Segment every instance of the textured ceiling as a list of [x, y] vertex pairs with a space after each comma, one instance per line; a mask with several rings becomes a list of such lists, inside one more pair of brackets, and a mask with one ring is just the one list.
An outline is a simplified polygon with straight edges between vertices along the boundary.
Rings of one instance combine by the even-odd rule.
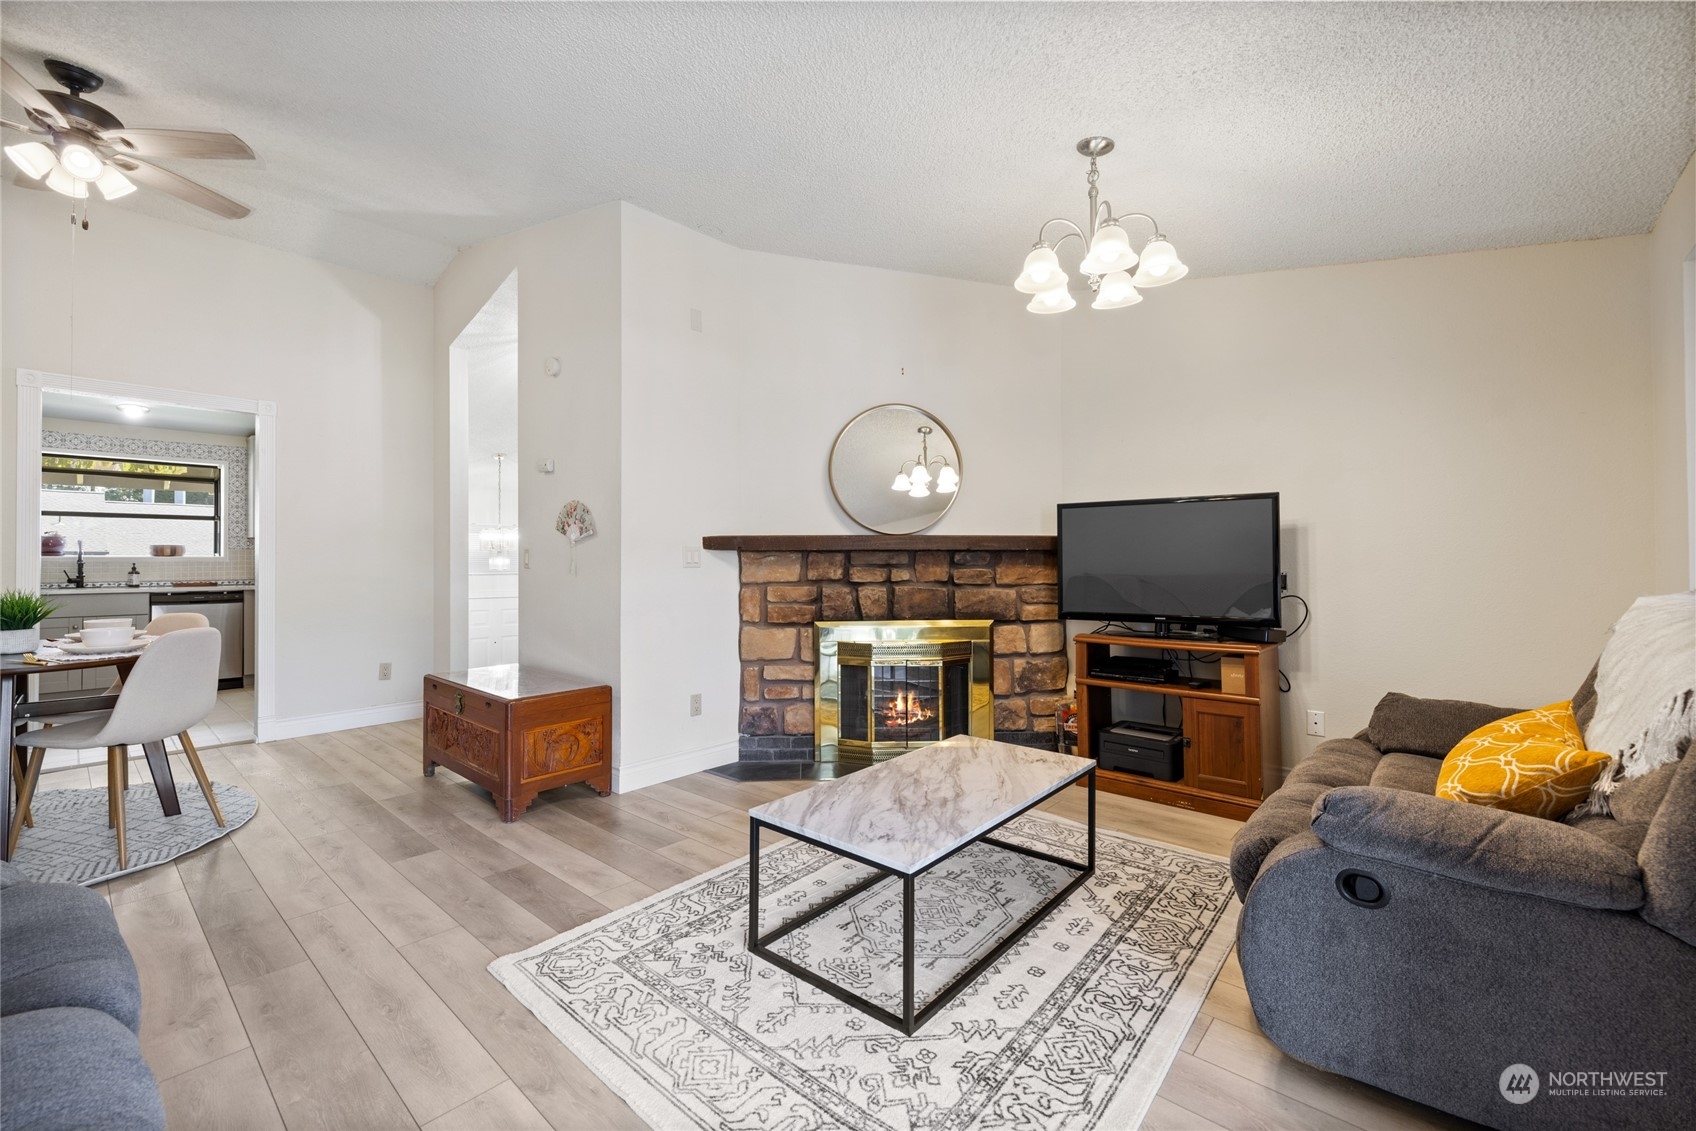
[[217, 126], [237, 131], [259, 153], [258, 163], [179, 162], [174, 166], [255, 207], [250, 219], [223, 222], [147, 191], [115, 204], [402, 279], [432, 281], [459, 247], [617, 197], [746, 248], [949, 276], [1010, 282], [1039, 222], [1057, 214], [1084, 220], [1084, 164], [1071, 147], [1088, 133], [1113, 135], [1120, 149], [1103, 161], [1102, 188], [1118, 209], [1152, 212], [1197, 274], [1225, 274], [1646, 231], [1696, 144], [1696, 7], [1689, 4], [1005, 4], [3, 3], [5, 52], [34, 78], [44, 55], [64, 56], [110, 77], [97, 99], [131, 125]]

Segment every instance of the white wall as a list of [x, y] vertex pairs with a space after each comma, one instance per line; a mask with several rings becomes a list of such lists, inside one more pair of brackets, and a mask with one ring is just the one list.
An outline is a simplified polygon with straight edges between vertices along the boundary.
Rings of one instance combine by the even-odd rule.
[[[518, 486], [521, 554], [528, 550], [529, 566], [520, 568], [521, 661], [596, 679], [614, 686], [615, 728], [619, 713], [620, 519], [620, 261], [620, 206], [614, 202], [474, 246], [459, 254], [435, 285], [435, 367], [438, 404], [436, 496], [444, 530], [435, 547], [437, 590], [436, 664], [441, 667], [463, 667], [466, 661], [464, 626], [467, 517], [464, 496], [463, 412], [463, 375], [449, 371], [449, 346], [505, 279], [518, 272], [518, 432], [508, 487]], [[576, 574], [569, 571], [569, 543], [553, 529], [556, 513], [572, 497], [592, 507], [601, 534], [578, 545]], [[545, 376], [543, 363], [552, 356], [562, 360], [560, 377]], [[556, 473], [544, 476], [535, 466], [544, 457], [556, 460]]]
[[1672, 191], [1650, 236], [1647, 267], [1649, 280], [1650, 381], [1652, 392], [1652, 495], [1654, 530], [1654, 590], [1663, 593], [1696, 586], [1696, 530], [1692, 529], [1693, 452], [1696, 448], [1696, 426], [1693, 422], [1693, 369], [1696, 365], [1696, 310], [1692, 282], [1696, 274], [1696, 161], [1693, 157]]
[[[415, 704], [430, 657], [432, 404], [430, 378], [431, 300], [428, 288], [395, 282], [113, 207], [91, 207], [91, 231], [75, 233], [75, 271], [63, 197], [6, 186], [0, 220], [0, 435], [6, 438], [0, 461], [0, 558], [9, 572], [14, 564], [14, 376], [18, 367], [277, 403], [278, 448], [276, 719], [294, 732], [341, 725], [349, 718], [401, 717]], [[393, 682], [376, 680], [380, 661], [394, 663]]]
[[[963, 484], [957, 504], [932, 532], [1029, 533], [1051, 531], [1059, 482], [1058, 329], [1022, 315], [1021, 298], [1009, 288], [745, 251], [627, 205], [623, 211], [623, 617], [621, 790], [735, 759], [738, 720], [737, 561], [734, 553], [706, 553], [700, 569], [683, 569], [682, 550], [710, 534], [862, 532], [835, 506], [826, 472], [830, 446], [843, 423], [870, 406], [889, 401], [915, 402], [949, 425], [961, 447]], [[688, 716], [689, 694], [703, 694], [703, 716]], [[691, 310], [700, 310], [702, 331], [691, 331]]]
[[1320, 740], [1303, 736], [1298, 720], [1307, 708], [1325, 709], [1329, 736], [1353, 734], [1386, 690], [1535, 707], [1571, 695], [1598, 653], [1606, 630], [1633, 598], [1652, 589], [1645, 236], [1187, 281], [1155, 292], [1132, 310], [1102, 315], [1080, 310], [1064, 340], [1063, 498], [1070, 500], [1280, 490], [1291, 588], [1312, 602], [1313, 621], [1282, 657], [1295, 688], [1284, 699], [1284, 760], [1289, 766]]

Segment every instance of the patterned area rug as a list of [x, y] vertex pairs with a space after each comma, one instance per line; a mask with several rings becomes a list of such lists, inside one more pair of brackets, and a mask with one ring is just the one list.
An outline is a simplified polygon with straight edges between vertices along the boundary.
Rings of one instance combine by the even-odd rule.
[[[742, 859], [491, 965], [490, 971], [655, 1128], [911, 1131], [1011, 1128], [1122, 1131], [1138, 1126], [1230, 948], [1237, 911], [1225, 862], [1218, 859], [1102, 830], [1096, 875], [911, 1038], [746, 953], [747, 867]], [[978, 844], [920, 877], [917, 900], [920, 999], [990, 948], [1064, 880], [1058, 869], [1017, 853]], [[786, 956], [876, 1000], [898, 992], [901, 900], [896, 880], [869, 889], [783, 939]], [[762, 930], [793, 917], [867, 874], [869, 869], [812, 846], [788, 841], [761, 854]], [[1028, 814], [1002, 829], [1001, 838], [1082, 860], [1085, 827], [1047, 814]]]
[[64, 789], [37, 793], [31, 805], [35, 826], [22, 829], [13, 862], [30, 880], [91, 885], [165, 863], [222, 836], [246, 823], [257, 811], [258, 801], [251, 793], [229, 784], [212, 783], [228, 827], [218, 827], [199, 787], [191, 780], [177, 783], [182, 812], [178, 817], [164, 817], [156, 790], [150, 785], [131, 786], [125, 793], [128, 867], [119, 868], [115, 832], [108, 826], [106, 789]]

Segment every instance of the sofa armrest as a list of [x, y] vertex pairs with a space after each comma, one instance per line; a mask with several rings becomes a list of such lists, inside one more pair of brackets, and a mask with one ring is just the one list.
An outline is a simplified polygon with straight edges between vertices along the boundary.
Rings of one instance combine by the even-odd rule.
[[1381, 752], [1415, 753], [1442, 759], [1464, 736], [1482, 726], [1518, 712], [1520, 708], [1507, 708], [1469, 701], [1421, 698], [1393, 692], [1385, 695], [1375, 707], [1365, 733], [1368, 741]]
[[1524, 894], [1572, 905], [1607, 910], [1638, 910], [1645, 901], [1642, 872], [1634, 856], [1586, 832], [1554, 821], [1401, 790], [1365, 786], [1334, 788], [1314, 801], [1311, 830], [1323, 843], [1350, 854], [1392, 863], [1494, 890]]

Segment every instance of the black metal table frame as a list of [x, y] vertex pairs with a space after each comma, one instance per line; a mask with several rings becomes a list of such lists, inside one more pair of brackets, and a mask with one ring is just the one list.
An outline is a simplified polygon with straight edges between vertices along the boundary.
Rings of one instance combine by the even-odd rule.
[[[747, 938], [749, 951], [813, 986], [906, 1034], [911, 1035], [993, 964], [1094, 874], [1096, 865], [1096, 771], [1093, 763], [1086, 772], [1068, 779], [969, 840], [913, 872], [907, 874], [824, 842], [750, 816], [749, 919]], [[983, 843], [1071, 869], [1079, 869], [1079, 873], [982, 958], [947, 983], [927, 1005], [915, 1011], [915, 892], [917, 879], [972, 845]], [[894, 1013], [770, 950], [770, 945], [870, 887], [889, 878], [900, 879], [903, 890], [903, 1013]], [[765, 827], [874, 869], [873, 873], [798, 917], [759, 935], [760, 830]], [[1077, 782], [1087, 776], [1088, 841], [1087, 860], [1081, 863], [998, 839], [990, 834]]]

